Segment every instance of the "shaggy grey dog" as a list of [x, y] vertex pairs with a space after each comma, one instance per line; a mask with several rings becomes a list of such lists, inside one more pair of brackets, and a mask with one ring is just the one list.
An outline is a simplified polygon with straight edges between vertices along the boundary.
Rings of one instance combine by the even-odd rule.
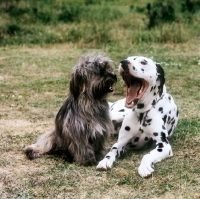
[[56, 116], [54, 129], [41, 135], [35, 144], [30, 145], [25, 148], [25, 152], [28, 158], [32, 159], [40, 157], [42, 154], [58, 152], [64, 152], [68, 159], [82, 165], [90, 165], [95, 164], [102, 154], [104, 148], [105, 142], [110, 134], [113, 133], [113, 126], [109, 116], [109, 106], [106, 100], [109, 95], [113, 93], [113, 85], [117, 80], [116, 76], [112, 71], [113, 61], [106, 57], [98, 53], [83, 55], [73, 69], [70, 82], [70, 92], [66, 100], [60, 109]]

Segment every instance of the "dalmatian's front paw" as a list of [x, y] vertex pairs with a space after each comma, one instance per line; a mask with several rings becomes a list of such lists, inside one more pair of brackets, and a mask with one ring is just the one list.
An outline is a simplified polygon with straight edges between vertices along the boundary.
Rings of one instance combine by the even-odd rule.
[[112, 165], [112, 161], [108, 160], [110, 159], [105, 158], [104, 159], [100, 161], [96, 168], [98, 170], [103, 171], [111, 169]]
[[145, 164], [141, 163], [138, 169], [138, 174], [139, 172], [140, 176], [144, 178], [144, 177], [148, 177], [149, 176], [154, 172], [153, 165], [154, 164]]

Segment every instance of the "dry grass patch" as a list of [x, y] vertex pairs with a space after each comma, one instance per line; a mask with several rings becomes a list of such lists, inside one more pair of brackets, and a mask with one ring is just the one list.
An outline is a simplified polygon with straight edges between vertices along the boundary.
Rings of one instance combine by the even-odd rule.
[[[108, 47], [102, 47], [102, 51], [113, 59], [116, 63], [115, 70], [116, 72], [120, 60], [130, 55], [141, 55], [152, 57], [157, 61], [161, 61], [165, 70], [167, 78], [166, 84], [169, 92], [173, 95], [179, 107], [181, 115], [178, 126], [170, 141], [173, 147], [174, 157], [157, 164], [153, 175], [146, 179], [141, 178], [137, 172], [142, 156], [148, 152], [152, 147], [139, 151], [133, 151], [128, 148], [122, 158], [116, 161], [112, 170], [105, 172], [96, 171], [95, 167], [85, 167], [68, 163], [61, 157], [53, 155], [47, 155], [33, 161], [27, 160], [23, 152], [24, 147], [34, 142], [41, 133], [52, 128], [55, 115], [67, 95], [69, 78], [71, 70], [79, 56], [87, 52], [96, 51], [95, 49], [79, 49], [69, 44], [41, 47], [37, 46], [31, 47], [24, 46], [20, 47], [10, 47], [0, 48], [0, 87], [1, 91], [0, 98], [0, 152], [1, 156], [0, 163], [0, 198], [27, 198], [68, 198], [76, 199], [95, 198], [109, 199], [118, 198], [128, 199], [133, 198], [144, 199], [150, 197], [154, 199], [161, 198], [174, 198], [179, 199], [192, 198], [196, 199], [200, 197], [200, 179], [199, 175], [200, 155], [199, 150], [200, 142], [199, 129], [200, 114], [199, 90], [200, 82], [199, 77], [200, 71], [198, 63], [200, 59], [198, 46], [194, 42], [189, 44], [169, 45], [153, 45], [129, 46], [125, 45], [120, 48]], [[124, 94], [124, 88], [122, 80], [118, 77], [118, 82], [116, 86], [116, 94], [112, 97], [111, 101], [121, 98]], [[107, 151], [116, 140], [113, 136], [107, 144]]]

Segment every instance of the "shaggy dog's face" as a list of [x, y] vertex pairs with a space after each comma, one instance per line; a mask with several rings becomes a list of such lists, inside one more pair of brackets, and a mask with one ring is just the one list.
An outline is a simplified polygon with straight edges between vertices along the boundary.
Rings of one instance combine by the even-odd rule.
[[[117, 76], [113, 73], [112, 68], [113, 62], [109, 59], [108, 58], [101, 61], [102, 57], [98, 57], [98, 56], [91, 60], [90, 61], [89, 57], [84, 57], [81, 59], [87, 59], [84, 61], [85, 62], [81, 61], [74, 67], [71, 77], [70, 84], [70, 90], [71, 94], [73, 94], [74, 98], [78, 98], [81, 95], [86, 95], [91, 98], [96, 99], [104, 99], [108, 97], [109, 95], [113, 93], [114, 89], [113, 90], [113, 85], [117, 80]], [[86, 63], [84, 64], [79, 64], [81, 63]]]

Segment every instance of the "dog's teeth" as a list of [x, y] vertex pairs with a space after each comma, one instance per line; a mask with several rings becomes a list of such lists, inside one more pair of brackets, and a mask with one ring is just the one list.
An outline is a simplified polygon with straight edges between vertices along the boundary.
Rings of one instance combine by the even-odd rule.
[[142, 86], [139, 91], [139, 94], [141, 94], [143, 90], [143, 86]]

